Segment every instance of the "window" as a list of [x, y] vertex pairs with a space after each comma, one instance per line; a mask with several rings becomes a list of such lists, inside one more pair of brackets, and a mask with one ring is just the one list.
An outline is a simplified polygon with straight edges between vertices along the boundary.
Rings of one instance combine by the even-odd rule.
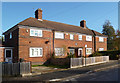
[[92, 41], [92, 36], [86, 36], [86, 41]]
[[99, 37], [99, 42], [104, 42], [104, 38], [103, 37]]
[[64, 55], [63, 48], [55, 48], [55, 55], [58, 56], [63, 56]]
[[75, 50], [73, 49], [69, 49], [70, 54], [74, 54], [75, 52]]
[[72, 34], [70, 34], [70, 39], [73, 40], [74, 39], [74, 35]]
[[42, 30], [38, 30], [30, 29], [30, 36], [35, 36], [42, 37]]
[[12, 33], [10, 33], [10, 40], [12, 37]]
[[86, 53], [87, 55], [92, 54], [92, 48], [86, 48]]
[[79, 38], [77, 39], [82, 40], [82, 35], [79, 35]]
[[30, 57], [42, 57], [43, 55], [43, 49], [41, 48], [30, 48]]
[[99, 51], [104, 51], [104, 48], [99, 48]]
[[65, 39], [64, 38], [64, 33], [60, 32], [55, 32], [55, 38]]

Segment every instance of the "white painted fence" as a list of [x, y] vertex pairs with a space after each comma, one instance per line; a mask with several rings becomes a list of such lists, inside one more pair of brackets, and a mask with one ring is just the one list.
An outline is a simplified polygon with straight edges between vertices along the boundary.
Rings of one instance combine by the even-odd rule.
[[80, 67], [85, 66], [97, 64], [108, 62], [109, 62], [109, 56], [97, 56], [99, 57], [94, 57], [80, 58], [71, 58], [70, 63], [70, 68]]

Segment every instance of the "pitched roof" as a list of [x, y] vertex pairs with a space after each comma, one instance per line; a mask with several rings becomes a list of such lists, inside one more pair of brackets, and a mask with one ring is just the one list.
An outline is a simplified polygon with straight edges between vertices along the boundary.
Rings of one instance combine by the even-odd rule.
[[[85, 29], [79, 26], [71, 25], [57, 22], [45, 20], [41, 21], [35, 18], [31, 17], [29, 18], [28, 18], [21, 22], [16, 25], [21, 25], [33, 27], [44, 28], [50, 29], [58, 31], [73, 32], [84, 34], [89, 35], [94, 35], [94, 34], [91, 30], [87, 28]], [[95, 31], [96, 35], [101, 36], [106, 36], [100, 33]]]

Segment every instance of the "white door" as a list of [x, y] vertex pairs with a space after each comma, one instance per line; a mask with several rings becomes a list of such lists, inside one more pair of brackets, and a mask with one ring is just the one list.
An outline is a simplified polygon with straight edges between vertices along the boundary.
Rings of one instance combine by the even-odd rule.
[[5, 62], [9, 62], [12, 63], [12, 49], [5, 49]]
[[79, 48], [78, 51], [78, 56], [81, 57], [83, 56], [82, 48]]

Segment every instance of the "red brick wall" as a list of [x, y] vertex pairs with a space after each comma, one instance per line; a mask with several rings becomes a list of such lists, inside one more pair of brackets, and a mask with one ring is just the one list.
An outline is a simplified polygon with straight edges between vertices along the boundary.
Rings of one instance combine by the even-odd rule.
[[96, 50], [99, 50], [99, 48], [104, 48], [104, 50], [107, 50], [107, 38], [104, 38], [104, 42], [99, 42], [99, 37], [96, 37]]
[[13, 52], [13, 62], [17, 62], [18, 60], [18, 50], [19, 52], [18, 47], [18, 37], [19, 35], [18, 34], [19, 30], [16, 25], [14, 28], [17, 28], [17, 29], [13, 30], [12, 33], [12, 38], [10, 40], [9, 36], [10, 38], [10, 34], [9, 31], [6, 35], [5, 33], [5, 41], [4, 46], [7, 47], [14, 47]]
[[0, 62], [4, 62], [4, 48], [0, 48]]
[[[24, 58], [26, 61], [39, 62], [43, 63], [50, 58], [50, 53], [52, 56], [52, 49], [53, 51], [52, 47], [53, 49], [52, 44], [52, 38], [51, 40], [52, 36], [52, 32], [43, 30], [43, 37], [36, 37], [30, 36], [30, 29], [22, 28], [20, 28], [19, 31], [19, 58]], [[43, 49], [43, 57], [29, 57], [29, 48], [31, 47], [42, 47]], [[47, 44], [44, 42], [49, 41]], [[28, 32], [25, 31], [29, 30], [28, 31]]]
[[[47, 61], [51, 56], [53, 52], [53, 32], [49, 30], [43, 30], [43, 37], [36, 37], [30, 36], [30, 29], [26, 27], [27, 28], [20, 28], [13, 31], [13, 38], [9, 40], [9, 38], [8, 40], [9, 35], [10, 34], [6, 35], [7, 40], [8, 39], [5, 44], [6, 46], [10, 46], [14, 47], [13, 53], [14, 55], [13, 54], [14, 58], [14, 61], [18, 60], [18, 58], [21, 59], [19, 58], [24, 58], [26, 61], [39, 62], [43, 63]], [[54, 39], [54, 48], [59, 47], [67, 48], [66, 49], [65, 54], [66, 55], [62, 57], [68, 56], [67, 55], [67, 51], [68, 53], [69, 51], [68, 47], [76, 47], [83, 48], [83, 54], [85, 57], [85, 45], [87, 45], [87, 48], [92, 48], [93, 53], [94, 51], [94, 37], [92, 37], [92, 41], [86, 41], [86, 36], [84, 35], [82, 36], [82, 40], [78, 40], [78, 34], [74, 34], [74, 40], [70, 40], [70, 34], [64, 34], [65, 39]], [[32, 47], [42, 47], [43, 49], [43, 56], [41, 57], [29, 57], [29, 48]], [[102, 43], [97, 40], [99, 40], [97, 36], [96, 38], [96, 49], [100, 48], [100, 47], [105, 49], [103, 50], [107, 50], [107, 40], [105, 37], [104, 40], [106, 42], [102, 42]], [[49, 41], [48, 42], [48, 43], [45, 42]], [[77, 42], [77, 46], [76, 44]]]

